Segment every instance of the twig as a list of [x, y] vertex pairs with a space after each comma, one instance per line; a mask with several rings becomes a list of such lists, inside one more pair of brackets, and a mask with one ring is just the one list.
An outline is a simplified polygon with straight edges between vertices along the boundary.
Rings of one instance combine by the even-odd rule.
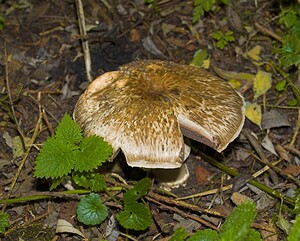
[[[248, 183], [256, 187], [270, 195], [277, 198], [281, 199], [287, 203], [294, 205], [295, 205], [295, 200], [292, 198], [285, 195], [278, 191], [268, 187], [263, 184], [258, 182], [254, 180], [249, 180]], [[207, 155], [202, 152], [198, 151], [198, 154], [204, 158], [207, 161], [221, 170], [227, 173], [232, 176], [238, 176], [241, 174], [236, 171], [226, 166]]]
[[294, 144], [296, 141], [298, 137], [300, 125], [300, 108], [298, 108], [298, 115], [296, 128], [292, 139], [289, 145], [290, 147], [294, 146]]
[[79, 28], [80, 35], [85, 39], [81, 39], [83, 52], [85, 65], [86, 71], [87, 79], [90, 83], [92, 81], [91, 72], [91, 59], [90, 54], [88, 41], [86, 37], [87, 33], [86, 35], [85, 21], [84, 12], [82, 2], [81, 0], [75, 0], [76, 2], [77, 11]]
[[159, 205], [158, 208], [160, 208], [166, 210], [172, 211], [176, 213], [177, 213], [183, 217], [191, 219], [196, 221], [202, 224], [207, 227], [209, 227], [217, 231], [219, 231], [219, 228], [215, 227], [215, 226], [208, 222], [203, 219], [196, 216], [180, 210], [178, 208], [167, 205], [161, 203], [155, 199], [148, 196], [146, 196], [146, 199], [150, 201]]
[[[248, 129], [243, 129], [242, 132], [254, 148], [255, 150], [263, 161], [264, 164], [267, 165], [264, 163], [269, 163], [268, 159], [265, 157], [264, 152], [262, 148], [255, 138]], [[267, 170], [273, 182], [273, 183], [278, 184], [279, 182], [278, 178], [276, 174], [273, 170], [269, 169]]]
[[[16, 173], [13, 180], [8, 193], [6, 199], [9, 199], [11, 195], [18, 178], [26, 161], [28, 156], [29, 156], [31, 149], [37, 137], [40, 126], [42, 119], [42, 113], [39, 107], [39, 116], [34, 132], [27, 148], [24, 156]], [[6, 208], [7, 204], [4, 204], [2, 208], [2, 212], [4, 212]]]
[[299, 186], [300, 186], [300, 181], [296, 178], [289, 174], [285, 172], [281, 169], [276, 166], [275, 166], [269, 162], [265, 156], [261, 147], [257, 142], [255, 138], [251, 134], [250, 130], [246, 129], [245, 128], [242, 132], [246, 137], [260, 157], [260, 159], [258, 158], [262, 163], [268, 166], [283, 176], [284, 176], [293, 181]]
[[281, 37], [272, 31], [258, 23], [259, 22], [255, 22], [255, 25], [258, 29], [260, 31], [263, 33], [264, 33], [272, 37], [282, 43], [283, 41]]

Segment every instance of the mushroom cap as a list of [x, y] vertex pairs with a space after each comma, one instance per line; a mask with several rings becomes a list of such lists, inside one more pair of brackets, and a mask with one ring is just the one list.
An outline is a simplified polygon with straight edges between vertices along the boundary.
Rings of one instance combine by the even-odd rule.
[[75, 107], [74, 118], [83, 130], [85, 135], [99, 135], [112, 145], [114, 152], [122, 150], [129, 166], [152, 168], [179, 168], [185, 160], [185, 147], [183, 135], [207, 145], [220, 152], [226, 148], [228, 144], [236, 138], [241, 131], [244, 121], [245, 104], [243, 98], [226, 82], [197, 67], [156, 60], [143, 60], [133, 62], [120, 67], [119, 71], [108, 72], [100, 76], [93, 81], [79, 99]]

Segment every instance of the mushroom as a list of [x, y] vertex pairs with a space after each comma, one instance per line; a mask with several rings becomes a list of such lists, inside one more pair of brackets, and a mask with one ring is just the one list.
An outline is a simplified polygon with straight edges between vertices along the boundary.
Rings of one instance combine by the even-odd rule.
[[198, 67], [179, 64], [171, 62], [155, 60], [140, 60], [121, 66], [118, 71], [107, 72], [94, 80], [80, 97], [75, 107], [74, 118], [83, 130], [85, 135], [99, 135], [112, 145], [115, 154], [122, 150], [129, 166], [154, 169], [158, 169], [164, 178], [163, 182], [176, 186], [185, 183], [189, 174], [184, 162], [189, 155], [190, 149], [185, 143], [184, 136], [205, 144], [219, 152], [225, 149], [239, 134], [242, 128], [244, 121], [245, 104], [243, 99], [229, 84]]

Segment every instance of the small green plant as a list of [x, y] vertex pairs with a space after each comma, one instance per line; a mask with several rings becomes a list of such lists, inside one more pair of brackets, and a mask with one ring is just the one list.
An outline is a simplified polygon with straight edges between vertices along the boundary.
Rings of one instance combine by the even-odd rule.
[[48, 137], [37, 156], [34, 176], [38, 178], [44, 178], [51, 179], [58, 185], [62, 179], [72, 172], [75, 177], [85, 172], [91, 172], [103, 164], [112, 154], [112, 147], [100, 137], [96, 136], [92, 136], [84, 138], [81, 131], [80, 127], [74, 122], [70, 116], [66, 114], [62, 119], [56, 130], [55, 135]]
[[[85, 188], [94, 192], [103, 191], [109, 193], [104, 177], [97, 170], [112, 154], [112, 147], [100, 137], [94, 136], [84, 138], [78, 125], [74, 122], [70, 116], [66, 114], [62, 119], [56, 130], [55, 135], [47, 138], [40, 151], [37, 157], [34, 176], [38, 178], [46, 178], [52, 180], [51, 190], [58, 186], [67, 175], [71, 175], [74, 184]], [[144, 197], [147, 193], [151, 184], [151, 178], [145, 178], [137, 182], [133, 188], [125, 192], [123, 200], [124, 206], [123, 210], [116, 217], [120, 224], [126, 229], [143, 230], [149, 227], [152, 222], [152, 218], [151, 213], [148, 207], [138, 201]], [[96, 193], [91, 193], [82, 198], [79, 203], [77, 209], [77, 217], [79, 221], [87, 225], [97, 225], [103, 222], [108, 216], [108, 209], [102, 202], [100, 196]]]
[[233, 32], [229, 30], [224, 33], [222, 31], [218, 30], [218, 31], [212, 33], [212, 35], [211, 35], [213, 39], [217, 40], [217, 42], [216, 46], [221, 49], [224, 49], [230, 42], [234, 42], [235, 41], [235, 37], [233, 36]]
[[[256, 208], [254, 202], [245, 202], [234, 209], [230, 216], [225, 220], [224, 224], [223, 224], [219, 233], [211, 229], [207, 229], [198, 231], [194, 234], [188, 238], [188, 235], [186, 231], [181, 228], [180, 232], [176, 230], [172, 236], [172, 240], [184, 240], [187, 238], [188, 241], [245, 241], [257, 241], [261, 240], [260, 235], [258, 232], [251, 228], [251, 225], [256, 215]], [[176, 238], [180, 236], [180, 239]]]
[[[226, 219], [224, 223], [221, 227], [221, 229], [219, 233], [214, 230], [210, 229], [206, 229], [198, 231], [190, 236], [187, 232], [183, 227], [177, 229], [168, 241], [186, 240], [189, 241], [254, 241], [260, 241], [262, 240], [259, 233], [250, 227], [256, 215], [256, 208], [254, 202], [245, 202], [240, 205], [234, 209], [230, 216]], [[300, 216], [298, 215], [292, 228], [287, 238], [288, 241], [296, 241], [300, 240]]]
[[228, 5], [229, 0], [194, 0], [193, 5], [194, 5], [193, 14], [193, 21], [194, 23], [198, 21], [205, 13], [212, 10], [214, 6], [218, 3], [222, 3], [226, 5]]
[[1, 214], [0, 212], [0, 233], [4, 233], [6, 228], [9, 226], [9, 215], [2, 212]]
[[[150, 226], [152, 222], [152, 216], [150, 211], [148, 207], [143, 204], [138, 202], [141, 198], [147, 194], [151, 183], [151, 178], [145, 178], [137, 182], [133, 188], [125, 192], [123, 200], [124, 208], [121, 212], [117, 214], [116, 218], [123, 227], [127, 229], [132, 229], [137, 231], [144, 230]], [[102, 202], [99, 195], [95, 193], [91, 193], [81, 199], [78, 205], [77, 210], [77, 217], [79, 221], [87, 225], [97, 225], [102, 223], [108, 216], [108, 209]]]
[[285, 29], [285, 33], [282, 39], [282, 43], [281, 47], [274, 49], [274, 52], [280, 55], [279, 60], [283, 67], [290, 67], [294, 65], [297, 66], [300, 62], [300, 4], [292, 4], [282, 10], [279, 16], [279, 22]]

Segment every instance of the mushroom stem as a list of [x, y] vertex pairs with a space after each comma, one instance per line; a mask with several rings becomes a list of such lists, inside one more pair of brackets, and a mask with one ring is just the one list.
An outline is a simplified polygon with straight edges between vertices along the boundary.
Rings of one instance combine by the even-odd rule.
[[180, 168], [170, 169], [152, 169], [151, 172], [154, 176], [155, 180], [158, 182], [161, 187], [167, 190], [171, 190], [173, 188], [177, 188], [181, 186], [185, 186], [187, 180], [189, 176], [189, 172], [186, 164], [183, 164]]
[[[183, 164], [181, 167], [173, 169], [161, 169], [163, 168], [152, 169], [151, 172], [154, 176], [155, 178], [158, 182], [161, 187], [167, 190], [171, 190], [173, 188], [177, 188], [181, 186], [185, 186], [187, 180], [189, 176], [189, 172], [186, 164]], [[186, 160], [190, 154], [191, 148], [188, 144], [185, 143], [184, 148], [184, 160]], [[185, 141], [189, 143], [189, 142], [186, 138]]]

